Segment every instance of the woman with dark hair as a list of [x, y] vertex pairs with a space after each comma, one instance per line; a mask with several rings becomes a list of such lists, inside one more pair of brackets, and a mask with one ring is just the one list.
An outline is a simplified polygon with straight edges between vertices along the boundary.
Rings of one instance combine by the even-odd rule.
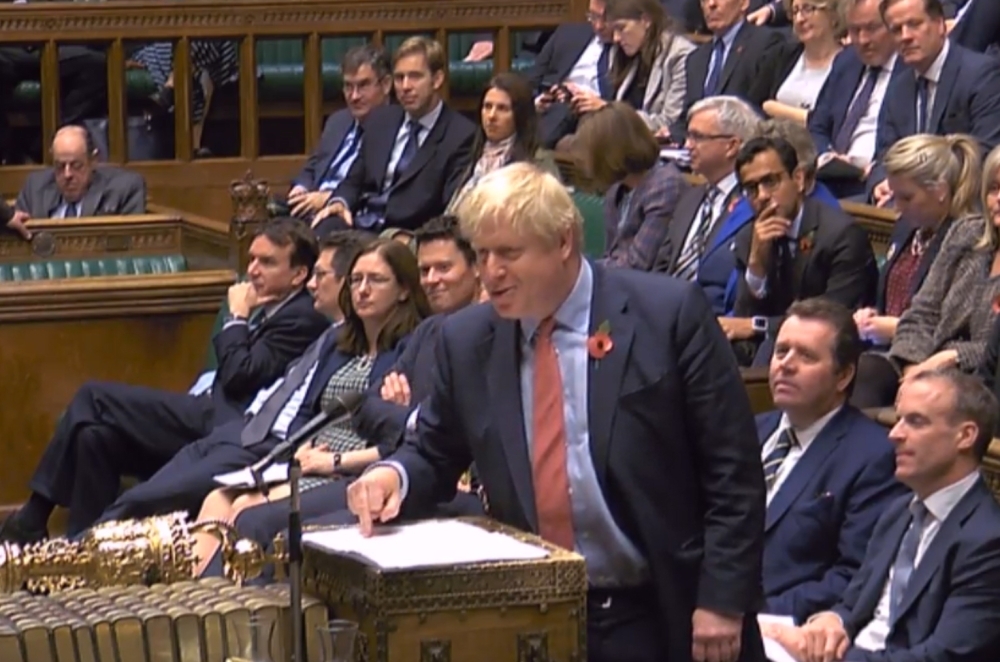
[[[666, 129], [680, 118], [684, 108], [686, 92], [686, 59], [696, 46], [685, 37], [676, 33], [659, 0], [607, 0], [605, 16], [614, 31], [615, 48], [612, 52], [609, 74], [614, 100], [626, 102], [634, 108], [653, 132]], [[577, 94], [572, 88], [574, 109], [581, 117], [602, 107], [607, 103], [598, 97]]]
[[[362, 249], [352, 263], [339, 297], [344, 320], [337, 339], [336, 351], [342, 366], [333, 374], [323, 394], [322, 407], [345, 393], [365, 391], [373, 384], [380, 384], [384, 375], [394, 364], [409, 335], [432, 311], [422, 288], [416, 258], [406, 245], [391, 239], [378, 239]], [[304, 472], [299, 488], [304, 492], [332, 481], [341, 475], [361, 472], [370, 464], [380, 459], [380, 449], [361, 438], [348, 421], [330, 424], [311, 442], [299, 448], [296, 454]], [[271, 487], [266, 497], [262, 492], [222, 488], [212, 491], [203, 502], [198, 521], [220, 520], [232, 523], [240, 512], [253, 506], [285, 498], [291, 493], [288, 483]], [[194, 553], [200, 561], [199, 573], [208, 563], [218, 546], [215, 536], [198, 534]], [[311, 290], [322, 286], [316, 269], [309, 285]]]
[[480, 126], [473, 144], [470, 165], [463, 174], [462, 183], [448, 206], [449, 212], [455, 208], [458, 202], [479, 179], [490, 172], [511, 163], [521, 161], [533, 161], [558, 177], [558, 170], [550, 155], [540, 148], [537, 117], [532, 90], [526, 79], [515, 73], [499, 73], [490, 80], [480, 100]]
[[683, 177], [675, 165], [659, 160], [659, 146], [652, 132], [633, 108], [624, 102], [611, 102], [581, 122], [574, 144], [574, 151], [587, 174], [599, 190], [604, 190], [605, 248], [604, 260], [611, 266], [651, 270], [659, 249], [666, 238], [667, 229], [683, 186]]

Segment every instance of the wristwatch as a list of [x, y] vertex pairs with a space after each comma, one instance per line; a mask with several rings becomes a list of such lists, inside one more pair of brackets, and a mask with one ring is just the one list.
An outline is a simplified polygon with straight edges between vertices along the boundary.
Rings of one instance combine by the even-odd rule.
[[242, 316], [233, 314], [229, 314], [226, 319], [226, 323], [235, 322], [247, 322], [249, 318]]
[[333, 454], [333, 467], [334, 473], [340, 469], [342, 462], [342, 454], [338, 452]]
[[761, 334], [765, 334], [768, 332], [769, 324], [768, 318], [763, 316], [753, 316], [751, 319], [752, 328], [755, 333]]

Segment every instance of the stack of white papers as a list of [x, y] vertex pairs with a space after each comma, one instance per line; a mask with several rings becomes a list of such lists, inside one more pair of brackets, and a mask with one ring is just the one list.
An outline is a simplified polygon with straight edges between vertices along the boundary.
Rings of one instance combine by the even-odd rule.
[[372, 537], [364, 538], [356, 526], [310, 532], [303, 534], [303, 543], [337, 554], [358, 557], [383, 569], [406, 569], [471, 564], [485, 562], [535, 560], [547, 557], [549, 553], [543, 548], [522, 542], [503, 533], [491, 532], [465, 522], [447, 520], [421, 522], [409, 525], [391, 526], [377, 526]]
[[[219, 484], [228, 487], [253, 489], [257, 487], [249, 468], [245, 468], [240, 470], [224, 474], [217, 475], [213, 478]], [[271, 466], [264, 471], [262, 477], [264, 484], [271, 485], [284, 483], [288, 481], [288, 463], [279, 463]]]

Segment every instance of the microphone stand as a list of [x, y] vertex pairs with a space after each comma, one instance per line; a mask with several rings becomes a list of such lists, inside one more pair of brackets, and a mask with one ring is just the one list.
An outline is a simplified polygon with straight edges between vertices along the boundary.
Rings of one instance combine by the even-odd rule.
[[302, 530], [299, 482], [302, 473], [299, 461], [294, 457], [290, 460], [288, 474], [291, 490], [288, 523], [288, 555], [290, 590], [290, 630], [293, 640], [293, 651], [292, 662], [305, 662], [303, 640], [305, 635], [302, 608]]

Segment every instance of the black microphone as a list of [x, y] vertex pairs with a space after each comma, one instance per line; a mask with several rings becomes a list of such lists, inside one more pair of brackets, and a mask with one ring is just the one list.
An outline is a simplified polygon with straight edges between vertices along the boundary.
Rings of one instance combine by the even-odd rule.
[[277, 462], [285, 461], [291, 458], [302, 443], [312, 438], [329, 424], [338, 423], [351, 417], [359, 408], [365, 397], [361, 392], [352, 391], [340, 395], [334, 396], [329, 404], [318, 414], [307, 422], [292, 435], [278, 445], [265, 457], [250, 467], [250, 471], [256, 487], [260, 491], [266, 492], [266, 486], [262, 478], [264, 471]]

